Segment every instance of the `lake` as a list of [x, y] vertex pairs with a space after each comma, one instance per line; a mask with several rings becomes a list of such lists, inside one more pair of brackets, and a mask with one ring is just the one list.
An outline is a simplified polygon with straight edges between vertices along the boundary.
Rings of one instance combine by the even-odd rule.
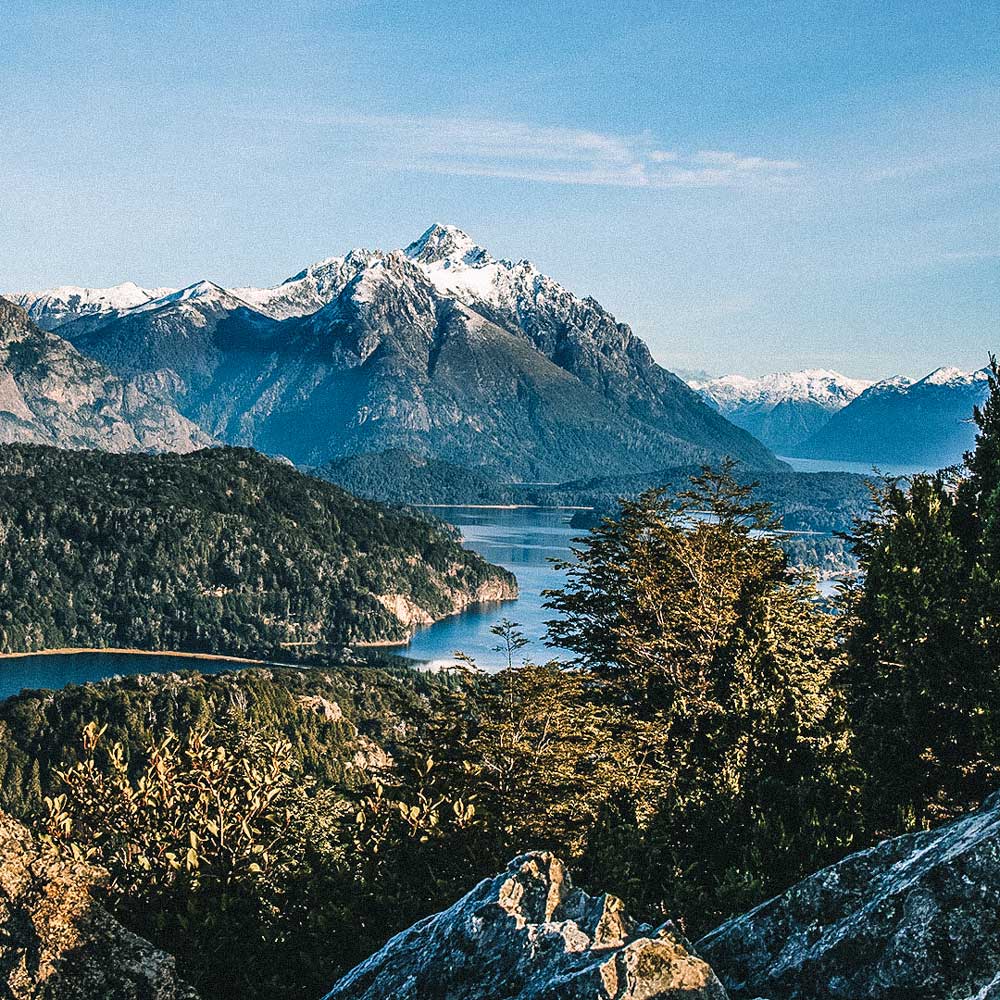
[[[839, 460], [805, 459], [779, 456], [780, 460], [788, 463], [795, 472], [848, 472], [876, 478], [873, 465], [868, 463]], [[937, 470], [928, 467], [915, 465], [878, 465], [879, 473], [888, 476], [910, 476], [925, 472], [932, 472]]]
[[169, 672], [183, 670], [196, 670], [206, 673], [217, 673], [247, 665], [238, 661], [179, 655], [94, 652], [42, 653], [0, 659], [0, 700], [10, 697], [25, 689], [58, 689], [70, 684], [81, 684], [100, 680], [111, 676]]
[[[490, 561], [512, 571], [519, 581], [520, 593], [518, 600], [474, 608], [419, 631], [408, 645], [393, 650], [402, 657], [429, 666], [453, 665], [456, 652], [465, 652], [484, 669], [497, 669], [505, 665], [505, 658], [494, 648], [500, 640], [489, 632], [503, 617], [518, 623], [530, 643], [518, 653], [518, 660], [542, 662], [555, 658], [570, 659], [571, 653], [544, 645], [545, 623], [553, 614], [543, 607], [542, 591], [563, 585], [564, 574], [553, 566], [551, 560], [569, 558], [572, 539], [585, 533], [569, 526], [573, 508], [527, 508], [435, 507], [430, 512], [460, 528], [466, 545]], [[54, 688], [100, 680], [108, 676], [191, 670], [213, 673], [241, 667], [239, 662], [191, 657], [98, 652], [31, 655], [0, 660], [0, 698], [6, 698], [25, 688]], [[825, 580], [821, 589], [830, 593], [837, 584]]]
[[499, 640], [489, 629], [504, 617], [519, 624], [530, 644], [519, 652], [519, 658], [542, 662], [568, 653], [544, 645], [545, 624], [554, 614], [543, 607], [542, 590], [561, 586], [565, 575], [551, 564], [551, 560], [569, 558], [571, 540], [586, 532], [568, 525], [574, 510], [563, 508], [528, 508], [434, 507], [429, 512], [455, 525], [461, 530], [465, 544], [488, 560], [513, 572], [518, 579], [520, 594], [518, 600], [468, 610], [418, 632], [408, 646], [399, 651], [405, 656], [432, 665], [453, 664], [455, 652], [463, 652], [473, 657], [481, 668], [495, 669], [506, 665], [506, 660], [494, 648]]
[[[432, 509], [435, 515], [458, 526], [469, 547], [516, 574], [521, 592], [517, 601], [476, 608], [420, 631], [408, 646], [397, 651], [405, 657], [431, 665], [454, 664], [454, 652], [463, 651], [474, 657], [480, 666], [494, 670], [506, 662], [493, 649], [499, 640], [488, 631], [503, 617], [519, 622], [530, 643], [519, 656], [546, 661], [557, 654], [543, 644], [544, 622], [552, 615], [543, 609], [541, 591], [560, 584], [563, 577], [549, 562], [550, 557], [568, 557], [570, 540], [582, 532], [568, 527], [572, 509], [499, 509], [458, 507]], [[244, 666], [238, 661], [197, 657], [96, 651], [88, 652], [34, 654], [0, 659], [0, 700], [26, 689], [51, 689], [97, 681], [111, 676], [193, 670], [211, 674]]]

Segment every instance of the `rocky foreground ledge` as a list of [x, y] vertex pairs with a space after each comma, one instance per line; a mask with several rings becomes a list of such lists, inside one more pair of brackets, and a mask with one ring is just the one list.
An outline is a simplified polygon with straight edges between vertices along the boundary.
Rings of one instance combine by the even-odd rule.
[[21, 825], [0, 813], [0, 996], [15, 1000], [197, 1000], [196, 994], [176, 976], [173, 958], [126, 929], [91, 899], [90, 888], [102, 873], [86, 864], [70, 864], [44, 853]]
[[774, 1000], [1000, 1000], [1000, 793], [993, 794], [979, 810], [936, 830], [901, 836], [854, 854], [798, 883], [783, 894], [726, 923], [697, 942], [698, 953], [711, 963], [735, 1000], [764, 996]]
[[513, 860], [504, 873], [484, 881], [446, 911], [426, 918], [390, 940], [383, 948], [339, 981], [325, 1000], [471, 1000], [478, 997], [523, 1000], [726, 1000], [726, 993], [710, 967], [693, 953], [691, 947], [670, 922], [655, 928], [630, 920], [618, 899], [608, 895], [593, 897], [572, 886], [563, 864], [550, 853], [530, 853]]
[[[615, 896], [593, 897], [572, 886], [562, 863], [549, 853], [522, 854], [500, 875], [482, 882], [450, 908], [422, 920], [396, 937], [334, 985], [325, 1000], [728, 1000], [1000, 1000], [1000, 792], [976, 812], [937, 830], [900, 837], [860, 852], [800, 882], [781, 895], [720, 926], [692, 947], [670, 921], [656, 928], [631, 920]], [[98, 873], [84, 865], [70, 865], [43, 854], [20, 825], [0, 815], [0, 996], [21, 1000], [197, 1000], [176, 976], [173, 959], [125, 929], [91, 900], [89, 889]]]

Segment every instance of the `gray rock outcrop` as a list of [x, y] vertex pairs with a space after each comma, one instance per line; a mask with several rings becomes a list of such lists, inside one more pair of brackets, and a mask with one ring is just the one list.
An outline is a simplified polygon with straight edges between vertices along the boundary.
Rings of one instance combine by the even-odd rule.
[[485, 998], [520, 1000], [726, 1000], [726, 993], [709, 966], [692, 952], [690, 945], [670, 922], [656, 928], [634, 922], [624, 913], [621, 901], [611, 896], [592, 897], [572, 886], [562, 863], [549, 853], [530, 853], [513, 860], [504, 873], [482, 882], [449, 909], [424, 919], [400, 934], [337, 983], [325, 1000], [479, 1000]]
[[709, 961], [736, 1000], [762, 995], [775, 1000], [994, 1000], [1000, 999], [1000, 792], [989, 798], [980, 810], [936, 830], [901, 836], [857, 853], [801, 881], [781, 895], [720, 926], [697, 943], [698, 952]]
[[198, 1000], [195, 992], [176, 977], [173, 958], [126, 929], [92, 899], [90, 889], [101, 873], [87, 865], [67, 862], [45, 853], [21, 825], [0, 813], [0, 996], [21, 1000]]

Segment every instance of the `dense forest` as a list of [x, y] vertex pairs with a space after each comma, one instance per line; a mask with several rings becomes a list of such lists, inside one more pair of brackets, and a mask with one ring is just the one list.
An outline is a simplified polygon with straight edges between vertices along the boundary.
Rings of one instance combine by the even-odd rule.
[[516, 664], [523, 639], [515, 622], [499, 622], [494, 631], [510, 665], [494, 675], [464, 667], [434, 676], [393, 668], [255, 668], [208, 677], [191, 674], [110, 681], [54, 693], [26, 693], [0, 706], [0, 806], [28, 819], [51, 851], [98, 861], [108, 874], [103, 896], [122, 921], [178, 956], [180, 971], [209, 999], [312, 997], [397, 931], [452, 900], [527, 848], [549, 848], [568, 862], [579, 885], [616, 892], [640, 918], [675, 918], [692, 939], [849, 852], [897, 833], [933, 827], [973, 807], [1000, 784], [1000, 372], [993, 368], [989, 401], [976, 414], [978, 441], [962, 470], [885, 483], [852, 533], [862, 575], [829, 614], [794, 572], [775, 537], [775, 509], [727, 468], [699, 471], [680, 490], [650, 489], [629, 500], [578, 542], [563, 588], [549, 593], [551, 640], [574, 654], [572, 665]]
[[397, 504], [478, 504], [499, 505], [515, 502], [515, 489], [501, 481], [496, 470], [468, 468], [441, 460], [417, 455], [404, 449], [391, 449], [380, 453], [355, 455], [335, 460], [311, 470], [311, 474], [340, 486], [356, 496]]
[[[311, 474], [337, 484], [356, 495], [395, 504], [481, 504], [496, 505], [515, 504], [581, 507], [573, 519], [573, 527], [590, 528], [617, 511], [620, 498], [634, 498], [652, 487], [669, 486], [675, 494], [683, 489], [690, 476], [698, 473], [698, 466], [674, 467], [638, 475], [601, 477], [558, 484], [507, 483], [493, 470], [469, 469], [397, 449], [381, 453], [352, 456], [314, 469]], [[840, 535], [851, 531], [854, 521], [871, 509], [870, 477], [840, 472], [814, 473], [748, 470], [735, 466], [730, 471], [743, 484], [758, 483], [758, 495], [772, 504], [783, 532], [782, 546], [795, 564], [836, 573], [857, 567], [850, 548]]]
[[364, 501], [248, 449], [208, 449], [188, 455], [117, 455], [8, 444], [0, 448], [0, 652], [66, 647], [116, 647], [193, 651], [285, 659], [342, 649], [353, 642], [404, 639], [411, 621], [437, 620], [481, 596], [512, 596], [517, 586], [512, 576], [462, 548], [457, 533], [434, 519]]

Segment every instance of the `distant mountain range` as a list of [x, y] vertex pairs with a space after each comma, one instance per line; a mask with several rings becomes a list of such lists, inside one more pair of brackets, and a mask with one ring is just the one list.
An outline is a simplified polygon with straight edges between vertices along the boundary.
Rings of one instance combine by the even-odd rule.
[[837, 413], [824, 425], [788, 453], [797, 457], [890, 464], [911, 464], [934, 468], [957, 464], [974, 444], [976, 428], [972, 420], [973, 407], [985, 400], [988, 390], [987, 371], [966, 372], [943, 366], [916, 382], [900, 377], [875, 383]]
[[820, 369], [777, 373], [754, 378], [741, 375], [728, 375], [708, 380], [694, 379], [689, 383], [706, 399], [735, 424], [749, 431], [769, 447], [781, 453], [789, 451], [827, 423], [833, 414], [848, 404], [873, 383], [869, 380], [853, 379], [834, 371]]
[[973, 407], [984, 400], [987, 389], [986, 371], [966, 372], [943, 366], [916, 382], [897, 376], [877, 382], [850, 378], [834, 371], [814, 370], [766, 375], [756, 379], [734, 374], [711, 379], [693, 379], [690, 385], [732, 422], [749, 431], [782, 456], [887, 465], [911, 465], [935, 468], [958, 463], [974, 442]]
[[398, 448], [472, 468], [485, 468], [504, 479], [559, 480], [600, 471], [625, 473], [733, 457], [762, 470], [782, 467], [769, 450], [706, 403], [681, 380], [655, 363], [644, 343], [591, 298], [579, 298], [525, 261], [497, 260], [455, 227], [434, 225], [403, 251], [356, 250], [312, 265], [274, 288], [224, 288], [205, 280], [178, 291], [123, 285], [107, 290], [65, 288], [15, 297], [34, 318], [130, 384], [155, 383], [171, 390], [167, 401], [214, 439], [287, 456], [298, 464], [318, 465], [341, 457]]

